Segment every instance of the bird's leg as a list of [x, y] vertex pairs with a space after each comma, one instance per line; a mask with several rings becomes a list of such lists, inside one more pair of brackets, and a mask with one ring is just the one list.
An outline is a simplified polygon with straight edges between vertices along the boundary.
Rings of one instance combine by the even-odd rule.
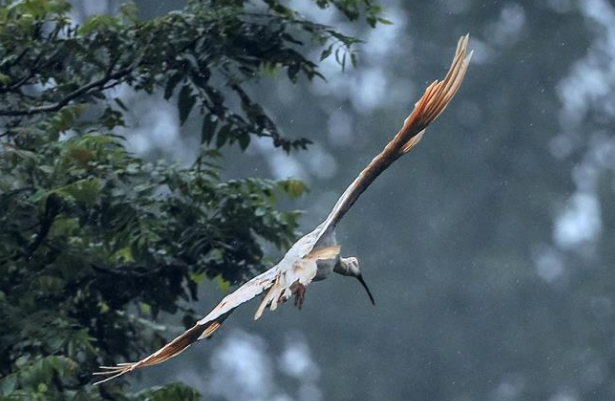
[[295, 296], [295, 301], [294, 303], [296, 307], [301, 310], [302, 308], [303, 303], [305, 299], [306, 287], [302, 284], [298, 282], [296, 282], [293, 287], [295, 287], [293, 289]]

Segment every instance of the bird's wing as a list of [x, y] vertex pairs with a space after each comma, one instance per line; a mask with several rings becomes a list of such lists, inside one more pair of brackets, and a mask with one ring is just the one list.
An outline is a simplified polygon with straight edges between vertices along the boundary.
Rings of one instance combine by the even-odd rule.
[[292, 295], [294, 287], [298, 285], [308, 286], [316, 275], [318, 270], [317, 261], [322, 260], [329, 260], [337, 258], [340, 252], [340, 245], [332, 245], [330, 246], [315, 248], [309, 253], [303, 257], [296, 260], [289, 267], [279, 269], [275, 282], [267, 293], [263, 298], [254, 318], [255, 320], [259, 319], [267, 306], [269, 306], [271, 311], [275, 310], [279, 304], [287, 300]]
[[200, 320], [192, 327], [157, 351], [140, 361], [132, 363], [123, 363], [111, 367], [103, 366], [101, 371], [94, 373], [94, 375], [108, 376], [94, 384], [100, 384], [142, 367], [154, 365], [165, 361], [181, 353], [195, 342], [201, 339], [210, 337], [221, 325], [226, 318], [240, 305], [252, 299], [271, 287], [276, 279], [277, 267], [273, 267], [267, 271], [253, 278], [238, 289], [224, 298], [209, 314]]
[[445, 78], [441, 81], [435, 81], [428, 87], [423, 95], [415, 105], [413, 112], [407, 117], [401, 129], [387, 145], [381, 153], [377, 155], [344, 192], [325, 221], [322, 225], [318, 238], [322, 238], [325, 233], [334, 227], [371, 183], [398, 158], [407, 153], [421, 140], [426, 127], [442, 113], [459, 89], [463, 80], [472, 55], [471, 51], [466, 57], [469, 35], [460, 38], [452, 64]]

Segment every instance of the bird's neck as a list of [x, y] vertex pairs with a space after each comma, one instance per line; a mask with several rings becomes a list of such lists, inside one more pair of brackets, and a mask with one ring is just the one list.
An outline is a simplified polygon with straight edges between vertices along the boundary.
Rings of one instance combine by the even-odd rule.
[[354, 271], [351, 266], [347, 259], [342, 257], [339, 260], [336, 264], [334, 268], [334, 271], [340, 275], [356, 277], [358, 273]]

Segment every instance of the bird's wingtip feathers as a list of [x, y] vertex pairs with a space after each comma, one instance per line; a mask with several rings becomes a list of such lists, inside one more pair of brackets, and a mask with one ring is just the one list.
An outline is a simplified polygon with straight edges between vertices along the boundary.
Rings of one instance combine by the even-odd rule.
[[186, 349], [193, 343], [198, 340], [203, 333], [211, 329], [211, 334], [220, 326], [220, 322], [214, 321], [207, 325], [196, 325], [179, 336], [159, 350], [145, 358], [137, 362], [129, 363], [120, 363], [115, 366], [101, 366], [102, 371], [94, 372], [93, 375], [100, 376], [110, 375], [102, 380], [93, 383], [93, 385], [99, 385], [109, 381], [132, 371], [138, 368], [154, 365], [165, 361], [173, 357], [178, 355]]

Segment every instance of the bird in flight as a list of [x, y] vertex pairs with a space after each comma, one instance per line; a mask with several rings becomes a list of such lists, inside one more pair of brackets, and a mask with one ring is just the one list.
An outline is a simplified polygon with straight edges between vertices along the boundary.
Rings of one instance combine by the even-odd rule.
[[93, 374], [105, 377], [94, 384], [101, 384], [136, 369], [161, 363], [179, 354], [198, 340], [211, 337], [233, 311], [242, 304], [265, 292], [254, 318], [259, 318], [267, 307], [272, 311], [294, 295], [295, 305], [301, 308], [305, 297], [306, 287], [313, 281], [319, 281], [328, 277], [333, 273], [356, 278], [366, 290], [371, 302], [375, 302], [364, 280], [356, 257], [342, 257], [334, 234], [337, 224], [371, 183], [395, 161], [412, 149], [420, 142], [427, 126], [439, 116], [451, 101], [460, 87], [463, 80], [472, 55], [467, 53], [468, 35], [460, 38], [452, 64], [445, 78], [441, 81], [437, 80], [430, 84], [423, 95], [416, 104], [412, 112], [405, 120], [401, 129], [377, 156], [368, 165], [342, 194], [325, 220], [320, 225], [297, 241], [287, 252], [277, 265], [248, 281], [234, 292], [228, 295], [206, 316], [200, 320], [192, 327], [157, 351], [139, 361], [131, 363], [121, 363], [116, 366], [103, 366], [99, 372]]

